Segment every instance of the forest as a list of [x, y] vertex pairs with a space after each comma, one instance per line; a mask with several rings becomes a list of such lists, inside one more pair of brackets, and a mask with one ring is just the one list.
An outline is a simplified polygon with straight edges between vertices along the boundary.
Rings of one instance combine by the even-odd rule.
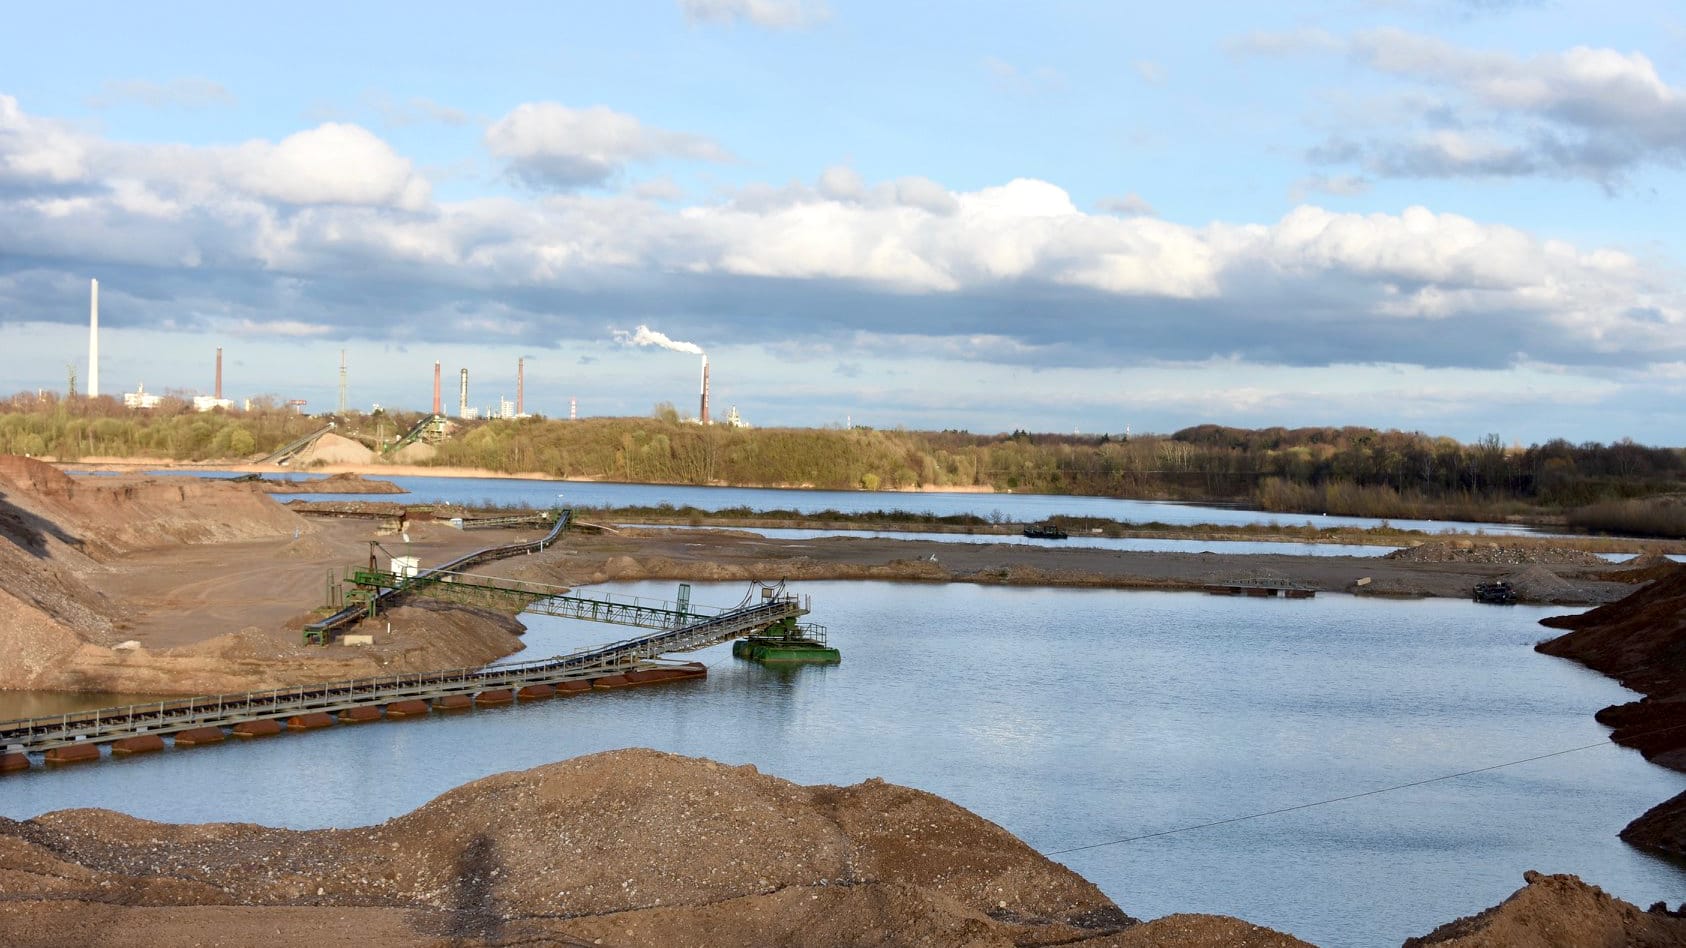
[[[1354, 427], [1244, 429], [1204, 424], [1165, 434], [1124, 436], [825, 428], [736, 428], [685, 423], [659, 405], [650, 417], [457, 421], [428, 464], [630, 482], [805, 487], [854, 490], [968, 489], [1237, 503], [1286, 512], [1495, 521], [1510, 517], [1561, 515], [1584, 527], [1677, 535], [1678, 497], [1686, 488], [1686, 451], [1630, 441], [1507, 445], [1496, 432], [1472, 444], [1421, 433]], [[169, 398], [157, 410], [131, 411], [112, 398], [71, 400], [26, 393], [0, 402], [0, 452], [75, 460], [92, 456], [245, 463], [327, 423], [265, 401], [249, 411], [199, 413]], [[423, 416], [413, 412], [339, 417], [337, 431], [376, 449]]]

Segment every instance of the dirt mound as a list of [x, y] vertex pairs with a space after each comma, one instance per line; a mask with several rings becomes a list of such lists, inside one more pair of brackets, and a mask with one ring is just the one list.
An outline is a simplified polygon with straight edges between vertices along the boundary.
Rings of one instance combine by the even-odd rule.
[[438, 450], [435, 446], [420, 442], [415, 442], [402, 448], [393, 455], [392, 459], [395, 463], [404, 464], [422, 464], [432, 461], [438, 454]]
[[[872, 780], [849, 787], [802, 787], [743, 768], [640, 749], [606, 753], [475, 781], [381, 826], [350, 830], [287, 831], [242, 824], [183, 826], [149, 823], [102, 810], [63, 811], [22, 823], [0, 820], [0, 884], [9, 894], [0, 924], [0, 941], [17, 944], [38, 932], [70, 944], [95, 925], [164, 942], [201, 934], [205, 908], [218, 907], [219, 933], [232, 942], [329, 942], [354, 936], [361, 945], [463, 943], [894, 945], [1163, 944], [1134, 938], [1136, 923], [1085, 880], [1033, 851], [999, 827], [933, 795]], [[1186, 946], [1301, 943], [1233, 920], [1180, 916], [1154, 924]]]
[[1588, 601], [1588, 593], [1578, 585], [1562, 578], [1543, 565], [1537, 563], [1507, 574], [1503, 578], [1515, 591], [1520, 600], [1530, 602], [1579, 604]]
[[[1619, 680], [1625, 686], [1645, 694], [1641, 700], [1602, 709], [1596, 719], [1612, 728], [1611, 740], [1636, 749], [1652, 762], [1686, 772], [1686, 569], [1675, 568], [1659, 579], [1634, 591], [1625, 598], [1578, 615], [1546, 619], [1542, 624], [1571, 631], [1537, 646], [1539, 652], [1572, 659]], [[1686, 858], [1686, 793], [1654, 809], [1622, 831], [1622, 837], [1637, 846]]]
[[1686, 948], [1686, 919], [1656, 911], [1646, 912], [1570, 875], [1547, 875], [1529, 871], [1523, 875], [1527, 884], [1502, 903], [1479, 914], [1453, 921], [1424, 936], [1407, 940], [1404, 948], [1439, 946], [1450, 948], [1579, 948], [1583, 946], [1621, 946], [1625, 948]]
[[1667, 577], [1680, 570], [1686, 565], [1659, 554], [1642, 554], [1621, 564], [1623, 568], [1605, 573], [1605, 579], [1632, 584], [1646, 583]]
[[1494, 542], [1459, 540], [1429, 542], [1389, 552], [1383, 558], [1413, 562], [1502, 564], [1519, 565], [1538, 563], [1542, 564], [1604, 567], [1610, 564], [1595, 554], [1569, 548], [1526, 545], [1504, 545]]
[[326, 493], [345, 494], [397, 494], [408, 493], [405, 489], [389, 481], [367, 478], [355, 473], [338, 473], [325, 478], [264, 480], [256, 482], [265, 493], [278, 494]]
[[14, 455], [0, 455], [0, 478], [10, 482], [15, 487], [39, 494], [68, 493], [75, 485], [75, 480], [52, 465], [30, 458]]
[[318, 438], [313, 444], [294, 457], [289, 466], [303, 469], [311, 466], [343, 464], [368, 464], [375, 460], [376, 452], [355, 441], [330, 432]]

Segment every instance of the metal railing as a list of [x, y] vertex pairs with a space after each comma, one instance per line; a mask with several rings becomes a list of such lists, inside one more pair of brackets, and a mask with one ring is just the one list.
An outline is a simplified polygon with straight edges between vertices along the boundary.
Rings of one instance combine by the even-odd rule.
[[435, 581], [446, 574], [451, 574], [471, 566], [532, 552], [541, 552], [554, 543], [571, 521], [572, 509], [555, 510], [555, 524], [546, 536], [539, 539], [477, 550], [435, 567], [418, 571], [414, 577], [406, 577], [394, 587], [380, 589], [370, 602], [350, 605], [327, 617], [303, 626], [305, 640], [323, 644], [332, 632], [355, 623], [375, 609], [406, 592], [415, 584]]
[[425, 673], [400, 674], [281, 689], [184, 698], [75, 713], [0, 722], [0, 749], [30, 752], [84, 742], [103, 743], [141, 734], [169, 734], [200, 727], [226, 726], [254, 720], [464, 694], [590, 677], [628, 668], [667, 653], [691, 651], [742, 636], [782, 620], [806, 614], [805, 602], [792, 595], [729, 610], [681, 627], [540, 660]]

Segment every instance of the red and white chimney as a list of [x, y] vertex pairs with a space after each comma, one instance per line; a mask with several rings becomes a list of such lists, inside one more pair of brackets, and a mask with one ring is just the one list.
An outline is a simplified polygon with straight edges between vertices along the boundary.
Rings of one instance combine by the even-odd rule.
[[705, 426], [709, 424], [709, 364], [705, 353], [702, 359], [700, 409], [699, 416], [700, 423]]

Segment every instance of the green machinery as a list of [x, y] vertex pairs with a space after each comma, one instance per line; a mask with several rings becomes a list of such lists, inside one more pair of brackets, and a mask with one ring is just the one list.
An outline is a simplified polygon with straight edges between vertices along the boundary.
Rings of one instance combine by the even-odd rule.
[[825, 627], [812, 624], [800, 625], [792, 618], [787, 618], [751, 636], [734, 641], [732, 650], [734, 657], [765, 663], [810, 663], [833, 664], [841, 662], [840, 650], [827, 645]]

